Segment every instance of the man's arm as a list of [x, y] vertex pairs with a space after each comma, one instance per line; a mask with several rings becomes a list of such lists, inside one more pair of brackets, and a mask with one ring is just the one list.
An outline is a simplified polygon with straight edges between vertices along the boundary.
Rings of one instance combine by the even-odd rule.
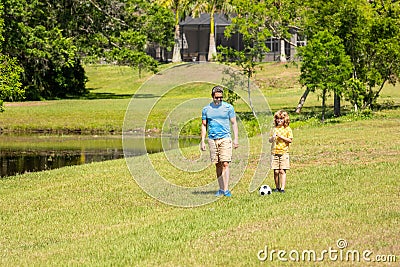
[[233, 146], [235, 149], [239, 146], [238, 139], [238, 126], [237, 124], [236, 117], [234, 117], [230, 119], [232, 125], [233, 135], [234, 135]]
[[207, 150], [206, 149], [205, 139], [207, 130], [207, 120], [202, 120], [201, 131], [201, 144], [200, 144], [202, 152], [203, 151]]

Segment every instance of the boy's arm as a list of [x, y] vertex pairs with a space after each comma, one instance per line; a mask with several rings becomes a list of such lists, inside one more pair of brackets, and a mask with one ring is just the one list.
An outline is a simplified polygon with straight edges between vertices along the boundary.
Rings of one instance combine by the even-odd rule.
[[283, 140], [288, 143], [292, 143], [292, 138], [282, 137], [284, 136], [278, 135], [277, 136], [277, 137]]
[[274, 142], [276, 138], [276, 134], [272, 128], [269, 139], [269, 143], [270, 143]]
[[277, 134], [276, 136], [281, 139], [285, 141], [285, 142], [290, 144], [291, 142], [292, 144], [292, 140], [293, 140], [291, 131], [290, 129], [289, 136], [290, 137], [285, 137], [281, 135], [279, 135]]

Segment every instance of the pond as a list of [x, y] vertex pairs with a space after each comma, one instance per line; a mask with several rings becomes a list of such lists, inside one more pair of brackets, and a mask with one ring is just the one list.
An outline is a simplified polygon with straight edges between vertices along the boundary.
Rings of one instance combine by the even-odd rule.
[[[59, 168], [66, 166], [79, 165], [94, 162], [124, 158], [124, 153], [122, 143], [122, 136], [118, 135], [65, 135], [43, 134], [0, 134], [0, 177], [5, 177], [30, 172], [34, 172]], [[145, 150], [143, 147], [141, 138], [132, 136], [130, 144], [129, 156], [136, 156], [148, 153], [155, 153], [175, 147], [176, 139], [171, 141], [171, 146], [162, 146], [162, 142], [160, 137], [147, 137]], [[180, 147], [194, 146], [199, 144], [199, 138], [180, 138], [178, 143]], [[134, 145], [137, 141], [137, 146]]]

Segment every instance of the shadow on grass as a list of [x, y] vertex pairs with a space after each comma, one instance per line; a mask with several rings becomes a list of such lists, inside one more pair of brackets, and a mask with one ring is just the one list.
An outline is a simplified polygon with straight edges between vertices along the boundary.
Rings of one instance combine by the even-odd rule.
[[130, 98], [133, 96], [130, 94], [123, 94], [105, 93], [95, 93], [91, 92], [84, 96], [84, 98], [89, 99], [125, 99]]
[[132, 94], [125, 94], [105, 93], [100, 93], [92, 92], [96, 90], [95, 88], [87, 88], [87, 90], [88, 92], [82, 95], [69, 95], [64, 99], [72, 99], [87, 100], [106, 99], [124, 99], [131, 98], [132, 96]]
[[213, 190], [215, 191], [197, 191], [193, 192], [193, 194], [198, 195], [213, 195], [215, 194], [217, 190]]
[[144, 98], [142, 99], [150, 98], [154, 98], [159, 97], [159, 96], [152, 94], [125, 94], [105, 93], [97, 93], [92, 91], [97, 90], [93, 88], [89, 88], [89, 93], [82, 97], [80, 97], [80, 99], [84, 98], [85, 99], [120, 99], [137, 98]]

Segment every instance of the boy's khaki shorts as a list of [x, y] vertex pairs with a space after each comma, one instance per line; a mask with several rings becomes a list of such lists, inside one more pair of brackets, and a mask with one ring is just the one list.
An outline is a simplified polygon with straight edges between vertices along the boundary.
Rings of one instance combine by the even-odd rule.
[[286, 153], [281, 155], [279, 154], [273, 154], [271, 157], [271, 169], [275, 170], [278, 169], [286, 169], [284, 170], [290, 169], [290, 164], [289, 155], [290, 154]]
[[210, 152], [210, 158], [212, 163], [225, 162], [231, 162], [232, 156], [232, 139], [230, 138], [223, 138], [221, 139], [208, 139], [209, 148]]

